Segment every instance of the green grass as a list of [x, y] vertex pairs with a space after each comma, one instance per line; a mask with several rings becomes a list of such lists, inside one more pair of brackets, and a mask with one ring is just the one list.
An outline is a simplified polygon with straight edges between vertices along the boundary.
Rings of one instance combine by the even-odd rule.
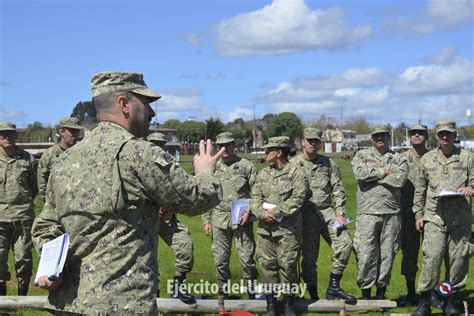
[[[215, 282], [215, 268], [211, 250], [211, 239], [203, 234], [201, 217], [189, 217], [178, 215], [179, 220], [188, 226], [194, 243], [194, 250], [195, 262], [193, 271], [188, 274], [188, 282], [197, 283], [202, 279], [211, 282]], [[347, 213], [351, 218], [355, 218], [356, 208], [356, 183], [352, 173], [350, 161], [339, 159], [337, 155], [334, 159], [340, 168], [342, 175], [347, 197]], [[166, 297], [166, 280], [174, 277], [174, 255], [170, 248], [160, 240], [159, 248], [160, 289], [162, 297]], [[328, 281], [331, 264], [331, 250], [324, 241], [322, 241], [318, 263], [318, 281], [320, 297], [324, 297]], [[401, 252], [396, 257], [392, 273], [392, 279], [387, 292], [387, 298], [394, 300], [399, 299], [405, 295], [405, 282], [400, 273], [401, 265]], [[356, 284], [357, 269], [354, 255], [353, 254], [340, 285], [347, 291], [359, 297], [360, 291]], [[238, 282], [243, 277], [234, 249], [231, 259], [232, 282]], [[14, 276], [13, 259], [10, 254], [9, 261], [9, 267], [12, 274], [12, 281], [8, 282], [8, 295], [16, 295], [17, 282]], [[469, 297], [470, 305], [474, 304], [473, 294], [474, 290], [474, 278], [470, 277], [467, 286], [463, 292], [465, 296]], [[192, 168], [190, 162], [192, 157], [184, 157], [181, 166], [189, 172]], [[49, 313], [42, 313], [34, 311], [22, 311], [14, 315], [46, 315]], [[46, 295], [45, 291], [31, 286], [30, 295]], [[400, 313], [408, 313], [414, 310], [414, 306], [410, 308], [397, 308], [389, 311]], [[35, 209], [38, 214], [43, 206], [36, 199]], [[266, 164], [257, 164], [257, 170], [263, 168]], [[34, 253], [35, 272], [37, 265], [37, 257]], [[350, 225], [351, 235], [354, 235], [354, 226]], [[384, 313], [367, 313], [366, 315], [381, 315]], [[432, 309], [434, 313], [440, 314], [439, 310]], [[419, 265], [421, 268], [421, 254]], [[472, 263], [470, 269], [472, 275]], [[338, 315], [328, 313], [327, 315]]]

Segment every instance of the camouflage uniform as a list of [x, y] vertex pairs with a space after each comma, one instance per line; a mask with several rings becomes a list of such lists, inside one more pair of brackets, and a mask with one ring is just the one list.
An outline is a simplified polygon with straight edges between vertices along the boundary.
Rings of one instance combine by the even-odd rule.
[[[302, 229], [301, 208], [304, 202], [308, 189], [308, 181], [300, 167], [288, 163], [280, 170], [272, 166], [262, 169], [259, 173], [251, 194], [250, 209], [259, 219], [257, 231], [259, 237], [257, 243], [257, 260], [260, 264], [264, 282], [268, 284], [281, 284], [285, 285], [298, 283], [298, 276], [297, 269], [301, 243]], [[263, 203], [265, 202], [277, 205], [273, 210], [273, 214], [277, 218], [281, 216], [283, 221], [270, 224], [263, 220], [264, 216]]]
[[469, 151], [455, 148], [453, 154], [447, 159], [439, 149], [432, 151], [423, 156], [420, 165], [421, 176], [416, 187], [413, 210], [416, 218], [424, 220], [424, 238], [422, 246], [423, 254], [423, 265], [418, 284], [418, 290], [423, 293], [434, 289], [439, 281], [441, 266], [445, 253], [447, 253], [449, 262], [449, 275], [452, 285], [457, 289], [461, 289], [466, 285], [469, 263], [469, 241], [471, 234], [471, 207], [470, 198], [460, 197], [448, 197], [440, 198], [436, 197], [442, 189], [454, 191], [461, 187], [474, 187], [473, 164], [473, 154]]
[[[375, 285], [382, 290], [388, 286], [391, 276], [391, 271], [395, 255], [399, 249], [400, 221], [400, 200], [401, 190], [406, 180], [408, 172], [408, 165], [405, 158], [400, 154], [389, 151], [382, 155], [374, 148], [359, 151], [355, 156], [352, 162], [353, 172], [358, 183], [357, 200], [357, 227], [354, 240], [354, 247], [357, 255], [358, 267], [357, 285], [363, 290], [368, 289]], [[384, 177], [384, 169], [390, 169], [392, 173]]]
[[[70, 246], [65, 268], [63, 285], [56, 290], [49, 292], [49, 303], [57, 310], [88, 314], [96, 313], [105, 314], [156, 314], [156, 300], [158, 263], [157, 258], [158, 211], [160, 206], [190, 215], [197, 215], [219, 203], [221, 188], [219, 180], [210, 172], [202, 172], [193, 177], [180, 168], [173, 168], [174, 162], [171, 156], [163, 152], [159, 147], [137, 138], [126, 129], [113, 122], [100, 122], [97, 127], [78, 144], [65, 152], [54, 165], [50, 176], [44, 209], [34, 222], [32, 231], [35, 245], [39, 252], [44, 243], [66, 232], [70, 234]], [[141, 75], [133, 73], [99, 73], [92, 78], [94, 97], [98, 95], [99, 87], [104, 86], [101, 93], [112, 93], [116, 91], [132, 91], [141, 95], [150, 95]]]
[[255, 240], [253, 230], [253, 223], [250, 222], [243, 226], [231, 223], [231, 202], [235, 200], [249, 198], [251, 189], [254, 184], [256, 176], [256, 171], [254, 165], [246, 159], [234, 155], [234, 159], [229, 163], [224, 163], [221, 158], [217, 163], [216, 174], [221, 181], [223, 190], [223, 198], [220, 204], [209, 212], [202, 216], [203, 224], [212, 224], [212, 251], [216, 267], [216, 279], [220, 289], [222, 289], [224, 284], [231, 279], [230, 262], [230, 258], [233, 239], [234, 241], [238, 258], [243, 271], [243, 277], [247, 280], [251, 280], [256, 279], [258, 275], [254, 258], [255, 252]]
[[38, 196], [44, 203], [45, 197], [47, 184], [52, 166], [56, 160], [64, 151], [57, 143], [44, 152], [39, 161], [37, 171]]
[[304, 159], [301, 155], [292, 159], [292, 163], [301, 168], [305, 173], [309, 183], [310, 198], [306, 200], [301, 210], [303, 221], [302, 272], [302, 276], [308, 286], [317, 285], [317, 274], [316, 265], [319, 252], [320, 235], [324, 236], [333, 250], [331, 273], [341, 275], [346, 267], [348, 263], [352, 250], [352, 242], [347, 229], [339, 230], [333, 228], [336, 215], [344, 215], [346, 199], [340, 172], [336, 164], [329, 158], [319, 155], [316, 160], [310, 161]]
[[[10, 274], [8, 271], [8, 255], [10, 248], [14, 251], [15, 267], [19, 285], [27, 287], [31, 277], [33, 265], [31, 250], [33, 246], [31, 239], [31, 227], [35, 216], [33, 201], [37, 192], [36, 179], [36, 174], [34, 168], [34, 158], [24, 150], [17, 147], [13, 155], [9, 156], [0, 154], [0, 247], [0, 284], [4, 285], [6, 281], [10, 280]], [[0, 131], [9, 124], [13, 130], [17, 130], [13, 123], [0, 123]]]

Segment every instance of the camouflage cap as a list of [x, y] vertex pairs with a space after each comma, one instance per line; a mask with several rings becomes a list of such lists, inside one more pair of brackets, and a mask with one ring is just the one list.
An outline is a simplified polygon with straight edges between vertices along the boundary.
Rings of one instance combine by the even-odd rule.
[[412, 131], [423, 131], [427, 132], [428, 130], [427, 126], [425, 125], [419, 124], [416, 124], [412, 125], [409, 129], [410, 133]]
[[14, 123], [8, 122], [0, 122], [0, 131], [16, 131], [16, 125]]
[[228, 143], [233, 142], [235, 141], [234, 136], [231, 132], [224, 132], [217, 135], [216, 140], [216, 144], [224, 144]]
[[145, 83], [141, 73], [125, 72], [101, 72], [94, 74], [91, 80], [92, 96], [95, 97], [106, 94], [109, 94], [117, 92], [132, 92], [146, 97], [153, 101], [157, 100], [162, 97], [157, 93], [149, 89]]
[[447, 131], [452, 133], [456, 133], [456, 124], [454, 121], [448, 120], [442, 120], [437, 122], [435, 127], [436, 129], [436, 134], [437, 134], [442, 131]]
[[290, 148], [289, 141], [289, 137], [285, 136], [279, 136], [277, 137], [273, 137], [269, 138], [268, 142], [262, 147], [265, 148], [276, 148], [274, 147], [281, 148]]
[[376, 125], [372, 127], [371, 131], [371, 135], [377, 134], [380, 133], [390, 133], [389, 129], [387, 125]]
[[66, 128], [77, 129], [81, 129], [84, 127], [82, 127], [78, 124], [79, 122], [78, 118], [72, 117], [65, 117], [60, 120], [60, 128]]
[[322, 131], [316, 128], [310, 127], [304, 129], [304, 138], [309, 139], [315, 139], [322, 140]]
[[166, 142], [165, 143], [167, 142], [166, 138], [164, 134], [158, 132], [155, 132], [148, 135], [147, 140], [148, 141]]

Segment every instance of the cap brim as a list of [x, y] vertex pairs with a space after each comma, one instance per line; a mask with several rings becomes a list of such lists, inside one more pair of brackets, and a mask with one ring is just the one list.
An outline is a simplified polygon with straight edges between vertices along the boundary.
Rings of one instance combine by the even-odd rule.
[[317, 136], [312, 135], [309, 135], [304, 137], [306, 139], [316, 139], [322, 141], [322, 138]]
[[130, 92], [132, 92], [140, 95], [146, 97], [151, 100], [151, 102], [155, 101], [161, 98], [161, 96], [157, 93], [147, 88], [143, 88], [145, 89], [135, 89]]
[[0, 129], [0, 131], [16, 131], [16, 129], [12, 128], [4, 128]]
[[216, 144], [226, 144], [231, 143], [235, 141], [233, 138], [232, 140], [218, 141], [216, 141]]
[[456, 133], [456, 130], [455, 129], [447, 128], [441, 128], [437, 130], [436, 133], [438, 134], [439, 132], [446, 131], [453, 133]]
[[69, 125], [65, 124], [67, 125], [61, 125], [60, 128], [67, 128], [80, 130], [84, 128], [81, 126]]

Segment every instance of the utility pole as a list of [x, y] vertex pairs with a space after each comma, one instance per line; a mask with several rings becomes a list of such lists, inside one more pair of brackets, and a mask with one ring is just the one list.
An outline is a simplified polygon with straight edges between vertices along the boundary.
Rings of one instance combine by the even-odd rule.
[[[253, 103], [253, 123], [252, 128], [253, 146], [253, 151], [255, 151], [256, 145], [256, 139], [255, 135], [256, 131], [256, 125], [255, 127], [256, 121], [256, 114], [255, 116], [256, 109], [256, 105], [254, 101]], [[251, 151], [252, 153], [252, 150]]]

